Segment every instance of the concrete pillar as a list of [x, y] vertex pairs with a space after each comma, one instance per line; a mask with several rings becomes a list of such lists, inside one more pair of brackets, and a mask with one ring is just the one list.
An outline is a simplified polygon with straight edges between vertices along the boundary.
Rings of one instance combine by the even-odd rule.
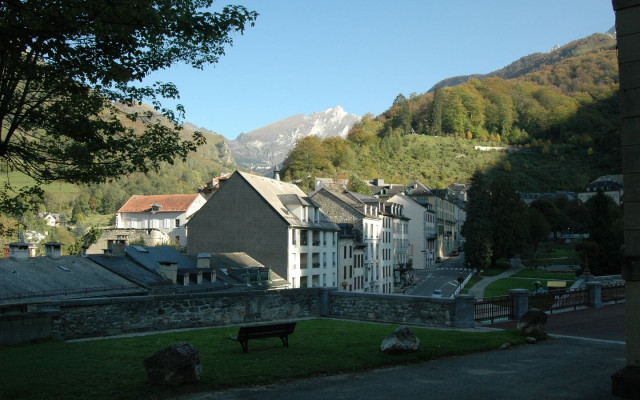
[[325, 317], [329, 316], [331, 311], [330, 300], [330, 293], [337, 288], [325, 287], [319, 288], [320, 294], [320, 301], [319, 308], [320, 316]]
[[529, 290], [525, 289], [511, 289], [508, 293], [512, 300], [513, 308], [513, 312], [512, 319], [518, 320], [527, 312], [529, 307], [528, 303], [529, 295]]
[[640, 0], [612, 0], [613, 8], [616, 14], [616, 27], [619, 71], [620, 76], [619, 85], [621, 125], [621, 141], [623, 176], [625, 189], [624, 198], [624, 226], [625, 258], [622, 269], [622, 275], [626, 282], [625, 287], [626, 299], [625, 303], [626, 317], [626, 366], [612, 376], [612, 393], [617, 396], [629, 398], [640, 398], [640, 326], [638, 322], [640, 318], [640, 45], [640, 17]]
[[601, 295], [602, 283], [598, 281], [591, 281], [586, 283], [586, 285], [589, 289], [589, 307], [593, 308], [597, 308], [602, 307]]
[[454, 328], [472, 328], [476, 326], [476, 323], [474, 319], [475, 307], [475, 296], [472, 294], [460, 294], [455, 296], [455, 307], [454, 324]]

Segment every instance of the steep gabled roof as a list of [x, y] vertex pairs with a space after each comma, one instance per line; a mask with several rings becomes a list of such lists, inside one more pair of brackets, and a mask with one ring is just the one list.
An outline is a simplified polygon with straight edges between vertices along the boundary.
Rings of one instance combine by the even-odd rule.
[[151, 211], [152, 203], [161, 206], [157, 212], [186, 212], [192, 204], [200, 195], [196, 193], [194, 194], [183, 194], [161, 195], [148, 195], [150, 196], [135, 195], [131, 196], [127, 202], [116, 212], [121, 213], [126, 212], [128, 213], [147, 212]]
[[338, 226], [332, 222], [321, 213], [320, 222], [312, 222], [302, 221], [288, 211], [286, 205], [300, 204], [318, 206], [299, 187], [294, 184], [285, 182], [278, 180], [237, 171], [233, 174], [243, 178], [272, 208], [279, 215], [291, 226], [338, 230]]

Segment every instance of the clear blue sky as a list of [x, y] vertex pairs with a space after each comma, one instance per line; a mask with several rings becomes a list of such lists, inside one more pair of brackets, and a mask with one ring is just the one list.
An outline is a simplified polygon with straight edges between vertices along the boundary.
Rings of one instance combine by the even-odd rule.
[[240, 134], [296, 114], [307, 114], [340, 105], [348, 112], [362, 115], [369, 113], [376, 115], [386, 110], [398, 94], [424, 93], [440, 80], [454, 76], [495, 71], [528, 54], [548, 51], [556, 44], [563, 45], [597, 32], [605, 32], [615, 25], [615, 17], [610, 0], [399, 0], [389, 1], [353, 0], [229, 0], [215, 3], [216, 10], [227, 4], [241, 4], [260, 14], [254, 27], [234, 37], [234, 43], [217, 64], [208, 66], [201, 72], [182, 65], [153, 75], [153, 80], [172, 81], [178, 86], [186, 113], [185, 120], [233, 139]]

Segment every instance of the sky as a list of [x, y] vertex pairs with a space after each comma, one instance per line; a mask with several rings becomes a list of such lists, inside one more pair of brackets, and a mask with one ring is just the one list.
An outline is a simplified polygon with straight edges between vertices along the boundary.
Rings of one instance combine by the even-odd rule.
[[377, 115], [388, 109], [398, 94], [425, 93], [440, 80], [454, 76], [495, 71], [526, 55], [551, 50], [555, 44], [562, 45], [598, 32], [604, 33], [615, 25], [615, 17], [610, 0], [321, 0], [231, 0], [220, 2], [214, 2], [214, 12], [227, 4], [237, 4], [259, 13], [255, 26], [247, 28], [243, 35], [234, 34], [232, 44], [218, 63], [197, 71], [183, 64], [151, 75], [147, 81], [169, 81], [176, 84], [180, 92], [180, 103], [186, 107], [185, 120], [234, 140], [240, 134], [297, 114], [309, 114], [340, 105], [347, 112], [359, 115], [369, 113]]

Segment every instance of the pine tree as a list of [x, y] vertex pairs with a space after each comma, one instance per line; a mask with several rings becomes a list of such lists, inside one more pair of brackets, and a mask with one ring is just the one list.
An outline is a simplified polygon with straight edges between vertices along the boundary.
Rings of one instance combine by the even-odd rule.
[[478, 170], [473, 175], [471, 179], [471, 187], [468, 192], [468, 196], [467, 217], [462, 228], [462, 235], [466, 238], [465, 247], [465, 262], [468, 267], [476, 269], [480, 271], [487, 268], [490, 264], [492, 257], [492, 247], [493, 247], [490, 216], [491, 212], [491, 201], [488, 182], [486, 177], [482, 172]]

